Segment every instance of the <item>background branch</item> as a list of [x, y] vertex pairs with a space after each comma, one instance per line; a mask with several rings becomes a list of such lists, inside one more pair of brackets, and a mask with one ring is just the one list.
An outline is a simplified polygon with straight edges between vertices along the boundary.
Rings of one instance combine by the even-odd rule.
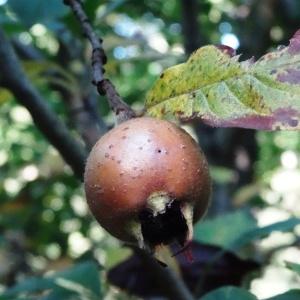
[[[107, 127], [99, 113], [98, 96], [90, 83], [86, 78], [89, 78], [90, 69], [85, 67], [80, 76], [74, 76], [74, 88], [66, 88], [65, 86], [57, 84], [53, 84], [50, 86], [59, 92], [63, 101], [67, 106], [69, 111], [70, 119], [72, 123], [82, 138], [86, 147], [87, 151], [90, 151], [99, 138], [107, 131]], [[60, 65], [64, 65], [69, 67], [72, 62], [72, 57], [74, 56], [71, 51], [79, 51], [75, 46], [71, 49], [62, 38], [59, 38], [59, 50], [57, 56]], [[82, 46], [79, 43], [78, 48]], [[56, 76], [60, 74], [52, 74]]]
[[94, 102], [95, 98], [91, 93], [85, 96], [81, 95], [69, 94], [65, 93], [67, 94], [65, 98], [68, 103], [69, 108], [72, 122], [73, 122], [77, 130], [81, 136], [83, 140], [87, 150], [90, 151], [97, 141], [107, 130], [106, 124], [104, 122], [98, 115], [95, 109], [96, 106]]
[[197, 1], [193, 0], [181, 0], [182, 23], [184, 43], [185, 50], [186, 54], [190, 54], [194, 51], [201, 46], [201, 42], [202, 42], [203, 45], [203, 41], [201, 40], [200, 27], [197, 20], [197, 17], [199, 13], [199, 5]]
[[1, 71], [0, 78], [0, 84], [10, 90], [18, 101], [28, 109], [36, 125], [48, 140], [58, 151], [64, 159], [70, 166], [78, 178], [82, 179], [84, 168], [86, 154], [82, 146], [70, 135], [68, 130], [61, 120], [60, 121], [50, 108], [36, 89], [35, 89], [27, 78], [15, 53], [10, 43], [0, 28], [0, 67]]
[[116, 116], [118, 124], [119, 123], [132, 118], [136, 116], [134, 111], [131, 108], [131, 107], [124, 102], [122, 100], [111, 81], [104, 78], [104, 73], [105, 71], [103, 66], [105, 65], [107, 59], [104, 51], [102, 45], [102, 40], [98, 38], [92, 27], [90, 22], [82, 6], [81, 1], [77, 0], [64, 0], [65, 4], [70, 6], [75, 15], [80, 23], [85, 36], [89, 39], [92, 47], [92, 57], [93, 79], [93, 83], [97, 88], [100, 95], [106, 95], [109, 105], [111, 109]]

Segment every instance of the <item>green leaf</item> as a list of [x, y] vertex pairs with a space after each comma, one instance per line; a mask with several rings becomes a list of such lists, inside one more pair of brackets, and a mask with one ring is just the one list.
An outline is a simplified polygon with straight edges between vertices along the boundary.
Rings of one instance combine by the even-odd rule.
[[278, 295], [275, 296], [264, 300], [299, 300], [300, 298], [300, 290], [298, 289], [294, 289], [296, 290], [291, 290], [285, 293]]
[[11, 298], [13, 297], [8, 297], [0, 295], [0, 300], [34, 300], [31, 298], [21, 296], [19, 297], [15, 297]]
[[43, 300], [47, 300], [66, 299], [75, 294], [79, 296], [79, 299], [84, 300], [98, 300], [100, 296], [96, 294], [91, 290], [85, 287], [81, 284], [79, 282], [66, 279], [62, 278], [57, 278], [56, 280], [55, 278], [55, 283], [59, 288], [54, 289], [50, 294], [43, 298]]
[[228, 286], [229, 287], [223, 287], [215, 290], [211, 292], [200, 298], [200, 300], [257, 300], [257, 298], [252, 294], [247, 291], [247, 290], [240, 288]]
[[291, 262], [286, 262], [286, 266], [291, 270], [297, 273], [298, 273], [299, 276], [300, 274], [300, 264], [295, 263]]
[[24, 25], [30, 27], [36, 23], [42, 23], [44, 24], [50, 21], [52, 21], [65, 15], [68, 11], [67, 7], [63, 3], [63, 1], [59, 0], [53, 0], [49, 1], [41, 0], [30, 0], [29, 4], [27, 0], [9, 0], [7, 3]]
[[244, 210], [240, 210], [235, 212], [222, 215], [216, 218], [198, 223], [194, 230], [194, 236], [196, 240], [204, 243], [209, 244], [217, 245], [222, 247], [227, 248], [234, 242], [237, 236], [243, 236], [244, 233], [249, 232], [249, 230], [256, 228], [256, 222], [254, 218], [248, 211]]
[[165, 70], [149, 92], [145, 103], [148, 115], [159, 118], [175, 116], [187, 120], [197, 117], [209, 125], [220, 127], [238, 127], [268, 130], [286, 129], [291, 130], [300, 129], [299, 117], [300, 113], [300, 29], [291, 40], [289, 46], [281, 48], [264, 56], [256, 62], [250, 60], [239, 63], [237, 55], [232, 57], [230, 51], [224, 47], [206, 46], [199, 49], [184, 63]]
[[52, 278], [30, 278], [21, 282], [16, 285], [5, 291], [3, 296], [6, 297], [10, 297], [17, 296], [18, 293], [22, 293], [24, 292], [26, 293], [44, 291], [42, 290], [53, 288], [54, 286]]
[[246, 232], [235, 240], [230, 246], [231, 249], [237, 249], [244, 246], [249, 243], [255, 240], [266, 237], [274, 231], [280, 231], [284, 232], [288, 231], [293, 230], [296, 225], [300, 224], [300, 219], [298, 218], [291, 218], [287, 220], [279, 222], [263, 227], [250, 230]]
[[243, 210], [232, 213], [226, 214], [210, 220], [206, 220], [197, 224], [194, 230], [194, 236], [195, 240], [208, 244], [217, 245], [227, 249], [236, 250], [258, 239], [266, 237], [274, 231], [280, 231], [284, 232], [293, 230], [296, 225], [300, 224], [300, 218], [291, 218], [285, 221], [281, 221], [264, 227], [257, 227], [256, 222], [249, 212]]
[[[211, 292], [200, 298], [200, 300], [257, 300], [257, 297], [250, 293], [246, 290], [241, 288], [233, 287], [222, 287]], [[264, 300], [299, 300], [300, 298], [300, 290], [296, 289], [295, 290], [291, 290], [287, 292]]]
[[30, 278], [21, 282], [4, 292], [2, 296], [5, 297], [14, 297], [21, 293], [35, 293], [50, 289], [51, 293], [44, 299], [67, 299], [75, 293], [82, 295], [94, 295], [98, 297], [101, 295], [99, 275], [98, 268], [94, 262], [85, 262], [76, 265], [64, 271], [58, 272], [51, 276], [39, 277]]

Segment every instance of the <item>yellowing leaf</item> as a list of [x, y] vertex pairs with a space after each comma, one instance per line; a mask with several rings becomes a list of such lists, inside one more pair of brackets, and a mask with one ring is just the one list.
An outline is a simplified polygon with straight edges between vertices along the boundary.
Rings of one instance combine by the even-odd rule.
[[12, 99], [13, 97], [10, 91], [6, 89], [2, 88], [0, 88], [0, 105], [1, 105], [8, 101]]
[[256, 62], [250, 61], [238, 62], [238, 56], [231, 56], [228, 49], [211, 46], [206, 46], [199, 49], [189, 58], [187, 62], [170, 68], [164, 71], [149, 92], [146, 99], [146, 113], [154, 117], [161, 118], [168, 116], [175, 116], [184, 120], [199, 118], [204, 122], [212, 126], [221, 127], [238, 127], [268, 130], [286, 129], [291, 130], [300, 130], [300, 31], [300, 29], [291, 40], [289, 46], [279, 48], [275, 51], [267, 54]]

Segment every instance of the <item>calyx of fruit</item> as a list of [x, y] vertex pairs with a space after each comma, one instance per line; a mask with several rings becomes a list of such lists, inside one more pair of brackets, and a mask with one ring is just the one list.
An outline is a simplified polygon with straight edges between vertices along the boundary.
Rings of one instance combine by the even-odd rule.
[[97, 220], [104, 228], [114, 236], [124, 241], [131, 242], [137, 242], [140, 247], [153, 251], [156, 246], [176, 242], [183, 248], [192, 239], [193, 231], [193, 223], [205, 214], [209, 201], [211, 186], [207, 163], [204, 155], [197, 144], [190, 135], [174, 124], [167, 121], [143, 117], [129, 120], [123, 123], [102, 136], [93, 148], [87, 161], [85, 173], [85, 192], [90, 209]]

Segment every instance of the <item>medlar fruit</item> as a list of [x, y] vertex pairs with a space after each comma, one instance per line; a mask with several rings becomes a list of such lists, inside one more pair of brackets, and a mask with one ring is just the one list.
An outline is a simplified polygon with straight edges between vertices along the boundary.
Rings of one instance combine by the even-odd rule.
[[84, 179], [86, 196], [90, 209], [97, 220], [106, 230], [119, 239], [129, 242], [137, 242], [141, 248], [152, 250], [159, 245], [177, 242], [183, 247], [192, 239], [193, 223], [205, 214], [209, 202], [211, 187], [208, 166], [204, 155], [197, 144], [188, 133], [170, 122], [146, 117], [142, 117], [129, 120], [116, 127], [100, 138], [93, 148], [87, 160]]

